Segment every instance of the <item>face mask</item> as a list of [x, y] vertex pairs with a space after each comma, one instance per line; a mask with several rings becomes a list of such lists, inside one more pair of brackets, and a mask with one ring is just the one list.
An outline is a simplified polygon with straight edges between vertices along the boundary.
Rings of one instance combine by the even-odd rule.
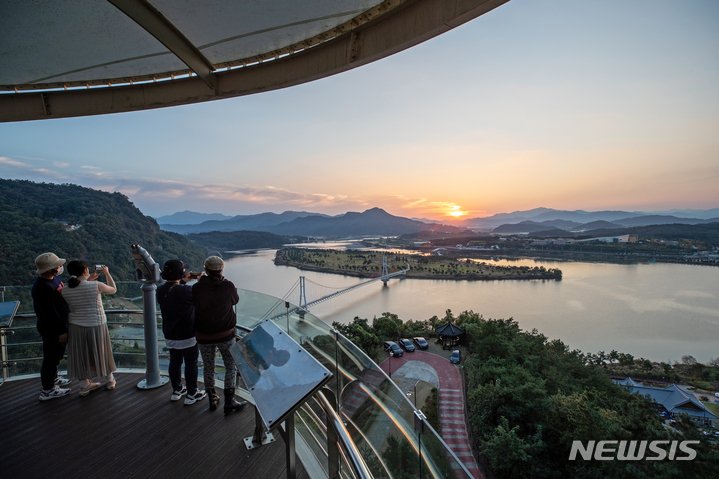
[[57, 271], [56, 275], [60, 275], [62, 274], [64, 270], [63, 266], [59, 266], [57, 270]]

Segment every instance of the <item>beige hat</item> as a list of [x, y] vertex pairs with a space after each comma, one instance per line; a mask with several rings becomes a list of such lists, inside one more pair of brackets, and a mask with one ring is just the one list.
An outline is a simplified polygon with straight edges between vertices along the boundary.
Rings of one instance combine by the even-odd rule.
[[210, 271], [222, 271], [224, 267], [224, 261], [218, 256], [209, 256], [205, 261], [205, 268]]
[[35, 260], [35, 264], [37, 268], [37, 274], [42, 274], [64, 264], [66, 260], [59, 257], [53, 253], [47, 253], [40, 254]]

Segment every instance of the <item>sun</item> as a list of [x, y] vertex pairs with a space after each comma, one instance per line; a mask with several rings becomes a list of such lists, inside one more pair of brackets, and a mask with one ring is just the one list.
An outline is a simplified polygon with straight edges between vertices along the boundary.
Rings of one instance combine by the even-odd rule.
[[461, 210], [461, 205], [451, 204], [447, 213], [447, 215], [452, 217], [454, 218], [458, 218], [467, 214], [466, 212]]

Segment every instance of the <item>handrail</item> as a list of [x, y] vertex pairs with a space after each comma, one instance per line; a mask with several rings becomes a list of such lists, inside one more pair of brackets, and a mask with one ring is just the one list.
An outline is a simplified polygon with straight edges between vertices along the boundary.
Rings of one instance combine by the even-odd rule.
[[328, 423], [336, 433], [339, 440], [349, 455], [349, 463], [352, 467], [353, 471], [358, 478], [362, 479], [374, 479], [363, 459], [356, 445], [353, 441], [343, 422], [334, 410], [332, 406], [326, 397], [323, 390], [315, 394], [315, 397], [325, 413], [328, 419]]

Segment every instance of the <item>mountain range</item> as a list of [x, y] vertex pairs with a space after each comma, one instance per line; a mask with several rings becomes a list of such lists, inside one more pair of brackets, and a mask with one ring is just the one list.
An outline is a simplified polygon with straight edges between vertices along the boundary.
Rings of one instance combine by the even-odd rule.
[[[157, 221], [163, 230], [184, 234], [217, 231], [225, 232], [238, 231], [255, 231], [276, 232], [269, 228], [275, 227], [283, 223], [290, 222], [298, 218], [313, 217], [327, 217], [329, 216], [316, 213], [304, 212], [286, 211], [280, 214], [270, 212], [252, 215], [239, 215], [222, 220], [214, 219], [203, 221], [197, 224], [193, 223], [187, 224], [168, 224]], [[305, 234], [303, 233], [290, 233], [293, 234]]]
[[158, 224], [178, 225], [188, 225], [199, 224], [206, 221], [215, 220], [227, 220], [233, 218], [232, 216], [216, 213], [202, 213], [186, 210], [181, 212], [177, 212], [171, 215], [160, 216], [155, 218]]
[[[575, 232], [670, 224], [682, 224], [689, 225], [719, 222], [719, 208], [704, 210], [671, 210], [664, 212], [632, 212], [613, 210], [590, 212], [579, 210], [570, 211], [544, 208], [496, 214], [488, 217], [467, 219], [452, 226], [442, 224], [423, 218], [406, 218], [392, 215], [379, 208], [372, 208], [361, 213], [351, 212], [335, 216], [306, 212], [286, 211], [280, 214], [267, 213], [229, 217], [224, 215], [198, 213], [187, 211], [157, 218], [163, 230], [184, 234], [217, 231], [223, 232], [242, 231], [261, 231], [284, 235], [337, 236], [362, 235], [381, 235], [385, 236], [418, 233], [455, 234], [464, 230], [484, 231], [507, 234], [558, 230]], [[204, 218], [202, 222], [190, 222], [183, 224], [165, 223], [165, 221], [198, 221]]]
[[379, 208], [372, 208], [362, 212], [348, 212], [341, 215], [331, 216], [314, 213], [286, 211], [280, 214], [272, 213], [265, 213], [254, 215], [240, 215], [223, 220], [210, 220], [197, 224], [176, 225], [172, 224], [159, 224], [163, 230], [184, 234], [217, 231], [221, 232], [242, 231], [261, 231], [284, 235], [323, 236], [351, 236], [372, 235], [391, 236], [428, 231], [440, 234], [444, 233], [453, 234], [466, 230], [466, 228], [425, 222], [392, 215]]
[[[675, 215], [642, 212], [608, 211], [589, 212], [581, 210], [569, 211], [544, 208], [537, 208], [531, 210], [497, 214], [489, 217], [468, 219], [463, 222], [464, 226], [476, 230], [504, 233], [531, 232], [554, 228], [575, 231], [624, 227], [671, 224], [701, 224], [719, 221], [719, 208], [707, 210], [673, 210]], [[694, 213], [694, 217], [689, 216], [689, 212]]]

